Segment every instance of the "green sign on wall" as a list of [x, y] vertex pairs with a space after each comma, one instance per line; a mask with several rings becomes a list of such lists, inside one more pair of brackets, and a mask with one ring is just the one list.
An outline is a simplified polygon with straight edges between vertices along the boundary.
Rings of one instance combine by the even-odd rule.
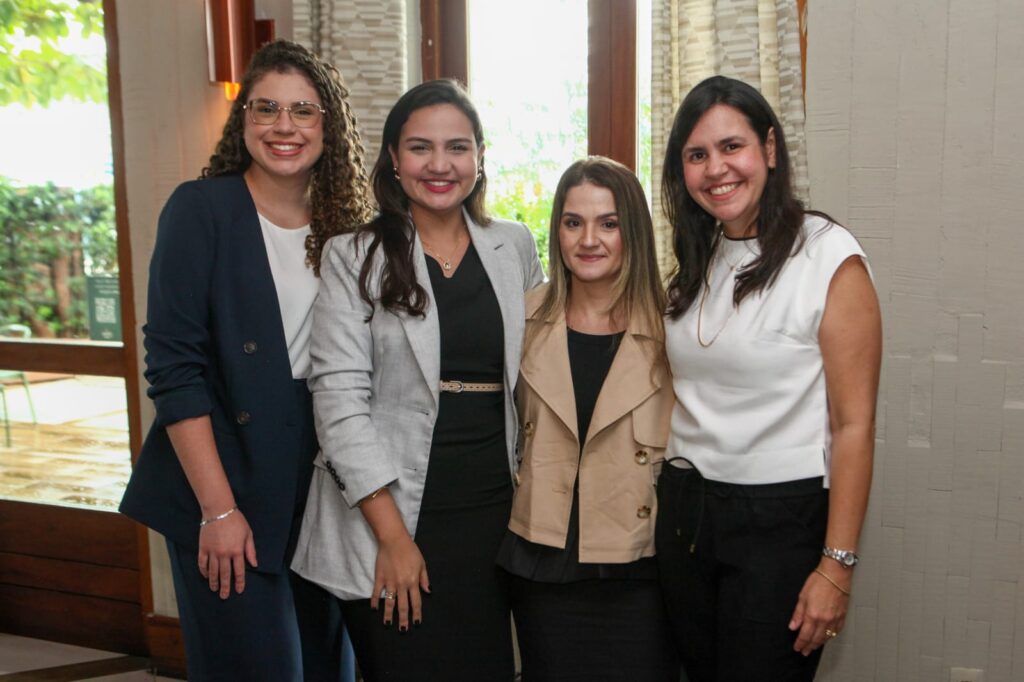
[[120, 298], [118, 280], [117, 276], [95, 276], [89, 275], [87, 280], [88, 315], [90, 339], [100, 341], [122, 341]]

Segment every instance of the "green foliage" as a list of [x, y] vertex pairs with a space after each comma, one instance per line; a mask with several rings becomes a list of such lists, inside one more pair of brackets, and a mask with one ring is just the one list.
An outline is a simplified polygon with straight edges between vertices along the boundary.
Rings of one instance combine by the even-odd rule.
[[502, 170], [502, 182], [499, 191], [489, 193], [490, 212], [496, 217], [525, 223], [533, 234], [542, 263], [546, 273], [548, 261], [548, 236], [554, 187], [545, 187], [538, 177], [537, 168], [520, 166]]
[[72, 29], [78, 30], [83, 38], [103, 33], [102, 3], [98, 0], [83, 2], [72, 0], [0, 0], [0, 106], [17, 103], [29, 106], [37, 104], [44, 106], [66, 97], [81, 101], [105, 102], [107, 97], [106, 71], [61, 50], [59, 46], [60, 40], [70, 35]]
[[[548, 246], [552, 204], [557, 181], [570, 163], [587, 155], [587, 84], [583, 80], [565, 83], [565, 95], [570, 105], [569, 125], [559, 130], [538, 130], [509, 119], [504, 129], [494, 132], [505, 146], [529, 151], [524, 155], [529, 161], [516, 165], [503, 165], [501, 157], [491, 165], [493, 180], [488, 192], [490, 212], [496, 217], [524, 222], [534, 235], [543, 268], [548, 273]], [[564, 163], [551, 158], [552, 149], [560, 156], [568, 151], [570, 158]]]
[[103, 185], [84, 190], [60, 188], [51, 184], [19, 188], [0, 176], [0, 325], [18, 323], [30, 326], [35, 336], [76, 338], [88, 335], [85, 274], [112, 274], [117, 272], [116, 227], [111, 186]]

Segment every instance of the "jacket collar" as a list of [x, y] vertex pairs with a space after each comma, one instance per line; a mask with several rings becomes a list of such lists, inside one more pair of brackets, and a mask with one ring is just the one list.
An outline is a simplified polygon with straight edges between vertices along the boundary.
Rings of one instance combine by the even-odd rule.
[[[560, 311], [553, 321], [542, 321], [535, 316], [549, 284], [532, 290], [527, 299], [527, 336], [532, 342], [522, 361], [520, 370], [522, 377], [579, 441], [576, 408], [568, 352], [568, 335], [564, 311]], [[587, 436], [588, 442], [602, 430], [633, 410], [658, 390], [666, 379], [664, 367], [660, 364], [652, 369], [652, 360], [658, 344], [649, 330], [636, 320], [631, 320], [623, 336], [601, 390], [593, 412]], [[615, 390], [606, 390], [610, 386]]]

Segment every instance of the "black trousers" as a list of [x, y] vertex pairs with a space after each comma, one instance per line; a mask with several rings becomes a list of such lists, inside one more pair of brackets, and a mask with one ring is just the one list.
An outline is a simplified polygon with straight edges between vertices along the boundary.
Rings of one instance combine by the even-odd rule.
[[690, 682], [800, 682], [814, 680], [822, 649], [807, 657], [793, 650], [796, 634], [787, 628], [801, 588], [820, 560], [828, 514], [828, 495], [819, 478], [767, 485], [738, 485], [705, 480], [696, 469], [682, 469], [665, 464], [658, 482], [657, 555], [661, 584], [677, 646]]
[[590, 580], [559, 584], [539, 582], [513, 576], [511, 589], [513, 610], [522, 663], [522, 682], [680, 682], [680, 665], [673, 646], [664, 606], [657, 581], [620, 579]]

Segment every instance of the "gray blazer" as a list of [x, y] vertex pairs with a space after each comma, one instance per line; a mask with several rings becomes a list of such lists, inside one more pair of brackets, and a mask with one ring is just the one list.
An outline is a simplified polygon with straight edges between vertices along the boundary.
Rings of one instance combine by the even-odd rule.
[[[319, 295], [314, 307], [311, 347], [312, 370], [309, 381], [321, 451], [314, 463], [313, 479], [291, 568], [343, 599], [367, 599], [372, 591], [377, 550], [376, 538], [356, 503], [387, 484], [409, 532], [415, 536], [439, 400], [440, 364], [440, 333], [437, 313], [420, 240], [415, 237], [413, 258], [418, 282], [430, 296], [425, 318], [393, 313], [367, 304], [359, 295], [358, 276], [365, 252], [365, 237], [342, 234], [330, 240], [324, 251]], [[515, 476], [517, 421], [512, 392], [518, 375], [525, 316], [524, 293], [544, 279], [532, 236], [523, 224], [497, 220], [483, 228], [464, 215], [469, 232], [498, 300], [503, 321], [505, 345], [505, 423], [510, 476]], [[378, 290], [384, 256], [377, 250], [369, 282], [371, 291]]]

